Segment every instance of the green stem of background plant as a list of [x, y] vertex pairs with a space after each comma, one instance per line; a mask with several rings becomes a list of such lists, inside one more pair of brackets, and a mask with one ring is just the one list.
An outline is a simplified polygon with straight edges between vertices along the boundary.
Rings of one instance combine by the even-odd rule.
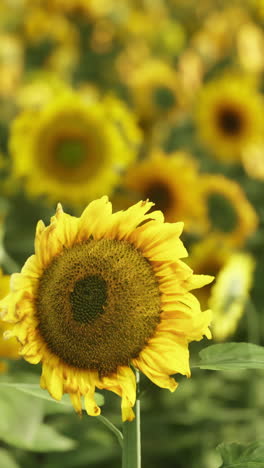
[[[123, 441], [122, 464], [122, 468], [141, 468], [141, 448], [140, 425], [140, 400], [137, 398], [135, 408], [135, 418], [132, 422], [127, 421], [123, 423]], [[139, 383], [139, 373], [136, 371], [137, 387]]]

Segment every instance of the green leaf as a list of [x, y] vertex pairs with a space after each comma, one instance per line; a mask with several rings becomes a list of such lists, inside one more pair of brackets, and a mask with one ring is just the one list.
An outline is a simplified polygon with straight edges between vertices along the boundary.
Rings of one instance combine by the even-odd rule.
[[[53, 428], [43, 423], [38, 429], [33, 440], [27, 442], [27, 444], [20, 445], [20, 449], [21, 448], [37, 452], [65, 451], [74, 449], [77, 445], [77, 442], [69, 438], [62, 435]], [[16, 445], [18, 448], [19, 446], [17, 443]]]
[[198, 367], [203, 369], [216, 370], [250, 369], [264, 369], [264, 347], [249, 343], [225, 343], [223, 344], [216, 344], [203, 349], [199, 354], [201, 361], [192, 367]]
[[28, 443], [33, 440], [42, 422], [44, 410], [43, 405], [43, 401], [39, 399], [30, 397], [17, 390], [14, 387], [11, 392], [9, 387], [0, 385], [0, 390], [0, 439], [15, 446], [27, 446]]
[[[42, 423], [44, 415], [45, 403], [44, 399], [22, 392], [19, 384], [4, 384], [0, 384], [0, 439], [9, 444], [19, 448], [38, 452], [49, 451], [59, 451], [70, 450], [75, 447], [76, 442], [60, 434], [52, 428]], [[26, 386], [35, 384], [23, 384]]]
[[19, 466], [16, 462], [15, 460], [9, 452], [8, 450], [1, 448], [0, 451], [0, 466], [4, 468], [19, 468]]
[[237, 443], [227, 444], [220, 444], [217, 448], [222, 458], [223, 464], [218, 468], [264, 468], [264, 442], [254, 442], [247, 445], [242, 445]]
[[[59, 401], [55, 400], [50, 396], [48, 392], [40, 388], [39, 384], [33, 384], [29, 383], [21, 384], [23, 383], [18, 383], [0, 382], [0, 388], [3, 387], [12, 388], [20, 392], [25, 393], [34, 397], [50, 401], [58, 405], [64, 405], [72, 408], [72, 404], [67, 394], [63, 395], [62, 399]], [[104, 403], [104, 398], [100, 393], [95, 393], [95, 399], [98, 406], [102, 406]]]

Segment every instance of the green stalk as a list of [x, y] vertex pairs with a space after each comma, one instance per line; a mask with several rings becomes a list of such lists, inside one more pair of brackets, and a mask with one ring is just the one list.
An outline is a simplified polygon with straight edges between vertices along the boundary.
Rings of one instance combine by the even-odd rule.
[[[140, 400], [137, 398], [135, 408], [135, 418], [132, 422], [127, 421], [123, 423], [123, 441], [122, 464], [122, 468], [141, 468], [141, 449], [140, 426]], [[139, 383], [139, 374], [137, 371], [136, 375], [137, 379], [137, 383]]]

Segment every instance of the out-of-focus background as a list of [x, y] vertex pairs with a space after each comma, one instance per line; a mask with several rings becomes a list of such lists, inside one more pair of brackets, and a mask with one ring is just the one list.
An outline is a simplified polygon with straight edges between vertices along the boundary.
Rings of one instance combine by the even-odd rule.
[[[1, 296], [5, 295], [11, 273], [19, 270], [33, 249], [36, 222], [41, 218], [47, 223], [59, 201], [66, 211], [77, 216], [90, 201], [103, 195], [108, 195], [115, 211], [126, 208], [137, 201], [148, 198], [163, 212], [168, 222], [184, 221], [185, 227], [182, 238], [189, 252], [186, 262], [198, 273], [215, 275], [215, 282], [196, 293], [204, 309], [213, 308], [213, 343], [245, 341], [263, 346], [264, 202], [264, 0], [63, 0], [0, 0], [0, 236]], [[216, 372], [196, 369], [195, 364], [199, 350], [211, 343], [205, 342], [190, 345], [193, 365], [192, 379], [179, 378], [179, 389], [173, 394], [155, 387], [143, 375], [141, 386], [143, 467], [148, 468], [220, 468], [221, 458], [215, 447], [222, 442], [247, 443], [262, 437], [264, 432], [263, 374], [259, 371]], [[17, 344], [0, 340], [1, 369], [0, 382], [8, 382], [14, 386], [0, 386], [0, 465], [4, 468], [85, 468], [115, 468], [121, 464], [120, 448], [114, 436], [98, 419], [84, 415], [81, 420], [71, 408], [28, 395], [14, 384], [39, 382], [40, 368], [18, 359]], [[105, 396], [104, 415], [121, 427], [119, 400], [108, 392]]]

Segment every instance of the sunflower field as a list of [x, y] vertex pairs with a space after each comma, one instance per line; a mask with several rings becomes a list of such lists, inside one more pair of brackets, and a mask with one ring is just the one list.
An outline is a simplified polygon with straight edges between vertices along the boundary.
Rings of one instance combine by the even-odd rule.
[[0, 0], [0, 468], [264, 468], [264, 49], [264, 0]]

